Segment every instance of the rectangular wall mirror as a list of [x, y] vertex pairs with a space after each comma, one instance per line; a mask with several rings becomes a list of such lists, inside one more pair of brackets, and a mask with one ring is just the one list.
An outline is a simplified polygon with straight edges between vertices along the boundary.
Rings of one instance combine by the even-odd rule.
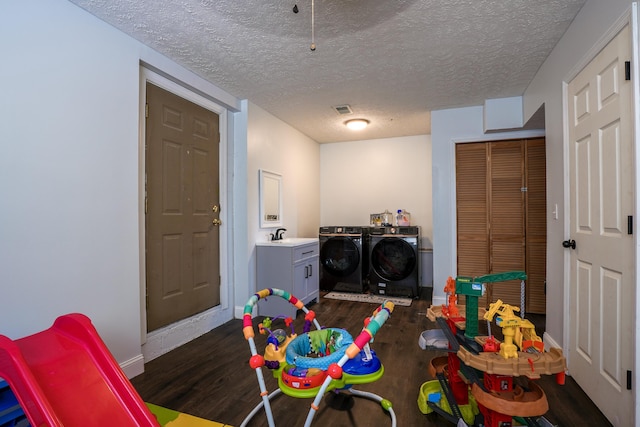
[[259, 170], [259, 190], [260, 222], [260, 228], [280, 227], [283, 226], [282, 215], [282, 175], [264, 170]]

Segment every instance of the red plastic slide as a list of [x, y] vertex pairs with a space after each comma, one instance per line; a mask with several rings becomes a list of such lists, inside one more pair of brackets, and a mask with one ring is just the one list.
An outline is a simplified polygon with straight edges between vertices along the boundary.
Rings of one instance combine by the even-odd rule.
[[32, 426], [63, 427], [102, 427], [106, 426], [133, 427], [160, 426], [155, 417], [148, 409], [119, 366], [96, 331], [89, 318], [81, 314], [69, 314], [57, 318], [52, 327], [36, 334], [15, 340], [0, 335], [0, 376], [10, 385]]

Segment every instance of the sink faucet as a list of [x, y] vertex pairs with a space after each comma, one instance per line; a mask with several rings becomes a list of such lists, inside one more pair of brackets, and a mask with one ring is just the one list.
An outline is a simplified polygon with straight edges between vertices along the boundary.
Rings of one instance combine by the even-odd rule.
[[288, 230], [284, 229], [286, 228], [278, 228], [275, 233], [276, 234], [272, 234], [272, 240], [282, 240], [283, 238], [283, 233]]

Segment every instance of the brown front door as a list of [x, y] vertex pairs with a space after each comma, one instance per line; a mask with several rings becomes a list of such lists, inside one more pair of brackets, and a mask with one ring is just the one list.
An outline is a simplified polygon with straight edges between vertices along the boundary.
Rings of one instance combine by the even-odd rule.
[[219, 193], [219, 115], [179, 97], [150, 83], [147, 83], [146, 162], [146, 242], [147, 330], [151, 331], [198, 313], [220, 304]]

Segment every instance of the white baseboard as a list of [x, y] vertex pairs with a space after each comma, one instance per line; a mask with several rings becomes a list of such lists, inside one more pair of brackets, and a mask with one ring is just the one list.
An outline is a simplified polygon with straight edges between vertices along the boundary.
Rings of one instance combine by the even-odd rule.
[[446, 296], [434, 296], [432, 299], [432, 305], [436, 306], [439, 305], [443, 305], [447, 303]]
[[144, 358], [142, 354], [140, 354], [120, 364], [121, 369], [122, 369], [126, 376], [130, 379], [143, 373], [144, 371]]
[[219, 314], [219, 310], [215, 307], [206, 311], [162, 328], [147, 334], [146, 341], [142, 347], [144, 361], [148, 362], [170, 351], [187, 343], [221, 325], [225, 321]]
[[551, 348], [558, 348], [562, 349], [562, 347], [551, 335], [546, 332], [543, 335], [543, 342], [546, 349]]

